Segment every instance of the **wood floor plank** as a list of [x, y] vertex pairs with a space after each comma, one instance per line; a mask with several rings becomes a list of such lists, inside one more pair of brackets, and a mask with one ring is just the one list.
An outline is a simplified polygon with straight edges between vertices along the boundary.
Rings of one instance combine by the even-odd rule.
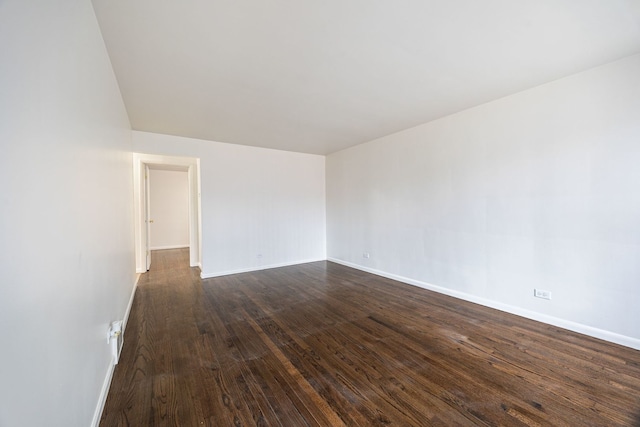
[[640, 352], [537, 322], [328, 262], [321, 262], [202, 280], [197, 269], [189, 268], [188, 250], [153, 251], [151, 270], [141, 277], [125, 334], [125, 342], [101, 420], [101, 426], [475, 426], [640, 426]]

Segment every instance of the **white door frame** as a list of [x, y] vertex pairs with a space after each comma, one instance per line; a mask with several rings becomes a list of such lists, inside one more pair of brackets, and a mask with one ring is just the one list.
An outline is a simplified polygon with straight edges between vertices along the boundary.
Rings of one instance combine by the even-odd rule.
[[143, 213], [144, 217], [143, 242], [145, 250], [145, 269], [147, 272], [150, 268], [151, 260], [150, 248], [151, 248], [150, 238], [151, 230], [151, 223], [150, 212], [151, 208], [150, 197], [150, 169], [148, 164], [144, 164], [144, 179], [143, 188], [144, 192], [142, 197], [144, 201], [144, 206]]
[[149, 250], [146, 217], [145, 213], [147, 209], [147, 197], [145, 189], [145, 174], [148, 166], [152, 166], [156, 169], [162, 169], [175, 170], [179, 168], [188, 172], [189, 184], [189, 218], [190, 266], [202, 268], [201, 255], [201, 223], [200, 180], [199, 159], [195, 158], [133, 153], [134, 185], [134, 221], [135, 243], [136, 273], [143, 273], [147, 271], [147, 254]]

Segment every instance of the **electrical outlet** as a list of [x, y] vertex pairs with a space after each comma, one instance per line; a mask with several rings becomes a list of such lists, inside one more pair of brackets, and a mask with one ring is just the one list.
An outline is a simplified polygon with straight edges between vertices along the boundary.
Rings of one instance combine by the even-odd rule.
[[363, 258], [368, 259], [370, 258], [370, 254], [368, 252], [364, 252], [363, 254]]
[[551, 300], [551, 292], [546, 290], [536, 289], [534, 289], [534, 295], [535, 297], [544, 299]]

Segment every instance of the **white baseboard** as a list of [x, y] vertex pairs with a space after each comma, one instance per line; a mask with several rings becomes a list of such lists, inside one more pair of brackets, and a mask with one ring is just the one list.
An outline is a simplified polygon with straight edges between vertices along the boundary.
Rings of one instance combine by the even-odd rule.
[[635, 338], [615, 333], [568, 320], [555, 317], [490, 300], [459, 291], [453, 290], [432, 284], [385, 272], [338, 259], [334, 258], [329, 258], [326, 260], [380, 276], [429, 290], [478, 304], [512, 314], [562, 328], [607, 341], [635, 349], [640, 350], [640, 339]]
[[109, 364], [107, 374], [104, 381], [99, 398], [98, 405], [95, 410], [93, 419], [91, 425], [93, 427], [99, 427], [100, 420], [103, 412], [111, 382], [115, 368], [115, 361], [113, 357]]
[[138, 286], [138, 282], [141, 276], [139, 275], [138, 274], [134, 285], [132, 291], [123, 319], [123, 321], [122, 330], [123, 336], [126, 329], [127, 324], [134, 300], [135, 294]]
[[[98, 427], [100, 422], [110, 387], [116, 364], [116, 360], [112, 356], [107, 372], [99, 397], [98, 403], [95, 411], [91, 425], [93, 427]], [[122, 330], [123, 338], [125, 333], [128, 320], [133, 303], [140, 275], [137, 275], [132, 291], [125, 313], [123, 319]]]
[[292, 262], [281, 263], [255, 267], [234, 270], [230, 270], [219, 272], [201, 272], [201, 278], [204, 279], [236, 274], [257, 271], [289, 266], [302, 264], [321, 261], [325, 261], [325, 258], [320, 258], [314, 259], [303, 260]]
[[180, 245], [174, 245], [160, 246], [150, 247], [150, 250], [158, 250], [175, 249], [188, 248], [191, 246], [188, 244], [184, 244]]

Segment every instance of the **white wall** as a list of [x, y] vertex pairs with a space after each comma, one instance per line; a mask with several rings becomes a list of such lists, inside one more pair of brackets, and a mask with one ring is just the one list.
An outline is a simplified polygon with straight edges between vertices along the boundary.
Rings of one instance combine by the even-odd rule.
[[141, 153], [200, 158], [202, 226], [202, 276], [207, 277], [235, 272], [325, 259], [325, 156], [296, 153], [133, 131], [134, 151]]
[[149, 173], [150, 185], [150, 217], [154, 221], [151, 225], [150, 244], [152, 250], [185, 247], [189, 247], [189, 186], [187, 171], [161, 170], [151, 169]]
[[134, 283], [132, 211], [132, 171], [130, 126], [90, 2], [85, 0], [0, 0], [0, 9], [0, 227], [0, 324], [3, 330], [0, 358], [0, 426], [89, 426], [99, 403], [101, 391], [111, 367], [111, 350], [106, 341], [108, 323], [124, 316]]
[[[327, 225], [328, 257], [388, 275], [398, 276], [416, 284], [578, 330], [640, 349], [640, 138], [640, 55], [636, 55], [337, 153], [327, 157]], [[533, 298], [534, 287], [552, 291], [552, 301]], [[363, 252], [370, 252], [370, 259], [363, 258]]]

